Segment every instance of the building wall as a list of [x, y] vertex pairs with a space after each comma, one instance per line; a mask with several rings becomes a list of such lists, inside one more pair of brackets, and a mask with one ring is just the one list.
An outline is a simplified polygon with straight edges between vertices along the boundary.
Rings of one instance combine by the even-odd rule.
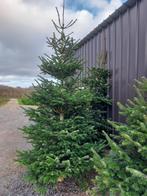
[[112, 114], [113, 120], [117, 120], [122, 121], [122, 117], [118, 115], [117, 102], [126, 103], [127, 98], [132, 98], [135, 94], [133, 87], [134, 79], [138, 79], [142, 76], [147, 76], [147, 0], [138, 0], [133, 7], [129, 8], [122, 14], [118, 15], [118, 17], [105, 27], [99, 31], [89, 39], [80, 45], [80, 48], [76, 51], [77, 55], [85, 61], [84, 66], [84, 74], [85, 74], [87, 67], [100, 66], [97, 59], [104, 54], [107, 53], [107, 67], [112, 74], [112, 78], [109, 80], [112, 86], [109, 93], [112, 98]]

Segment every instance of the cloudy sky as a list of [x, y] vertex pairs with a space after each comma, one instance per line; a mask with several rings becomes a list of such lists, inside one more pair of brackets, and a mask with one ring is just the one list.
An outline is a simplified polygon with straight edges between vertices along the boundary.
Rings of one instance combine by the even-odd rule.
[[[62, 0], [0, 0], [0, 84], [14, 86], [30, 86], [39, 73], [38, 67], [36, 66], [40, 64], [38, 57], [46, 53], [50, 54], [50, 49], [46, 47], [46, 36], [50, 37], [54, 29], [50, 19], [56, 20], [56, 15], [55, 6], [61, 8], [62, 4]], [[78, 20], [73, 28], [74, 32], [74, 38], [81, 39], [95, 27], [119, 7], [125, 0], [66, 0], [66, 18], [70, 19], [77, 18]]]

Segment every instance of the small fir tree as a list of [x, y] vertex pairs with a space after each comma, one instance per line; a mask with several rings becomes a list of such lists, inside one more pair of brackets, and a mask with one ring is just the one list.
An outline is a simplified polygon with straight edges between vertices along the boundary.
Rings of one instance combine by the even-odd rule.
[[84, 79], [84, 83], [88, 86], [90, 90], [93, 95], [91, 103], [91, 111], [94, 123], [95, 130], [96, 128], [98, 132], [98, 137], [104, 139], [104, 136], [102, 131], [104, 131], [108, 133], [110, 133], [111, 130], [110, 125], [107, 121], [108, 115], [108, 111], [111, 105], [111, 100], [109, 96], [108, 95], [108, 90], [110, 87], [108, 80], [111, 75], [109, 71], [107, 69], [98, 67], [100, 68], [92, 67], [94, 68], [89, 69], [88, 72], [88, 77]]
[[119, 130], [119, 136], [114, 138], [119, 140], [119, 144], [113, 140], [106, 134], [105, 134], [111, 148], [109, 155], [102, 159], [95, 151], [94, 154], [94, 159], [95, 167], [99, 175], [95, 178], [96, 187], [93, 191], [94, 195], [97, 195], [98, 191], [104, 195], [109, 192], [113, 195], [117, 195], [117, 193], [122, 196], [147, 196], [147, 79], [142, 77], [141, 81], [137, 81], [136, 90], [138, 96], [132, 101], [129, 100], [127, 105], [125, 106], [119, 103], [120, 110], [122, 115], [126, 116], [126, 124], [115, 123], [111, 123], [118, 132]]
[[[37, 104], [37, 109], [27, 109], [26, 112], [33, 124], [23, 128], [23, 131], [32, 146], [31, 150], [20, 152], [18, 158], [20, 163], [26, 166], [28, 171], [28, 180], [40, 187], [44, 187], [49, 184], [55, 184], [58, 182], [63, 180], [68, 177], [78, 177], [91, 170], [93, 166], [91, 158], [92, 156], [91, 148], [93, 148], [97, 151], [99, 151], [103, 145], [97, 135], [97, 131], [93, 126], [94, 122], [91, 113], [91, 103], [93, 95], [88, 88], [81, 88], [77, 86], [78, 80], [77, 74], [82, 70], [82, 62], [75, 57], [75, 51], [77, 44], [70, 35], [66, 35], [65, 30], [72, 26], [76, 21], [70, 21], [66, 26], [64, 22], [64, 7], [63, 10], [62, 22], [57, 8], [59, 25], [58, 25], [53, 21], [55, 28], [58, 33], [58, 36], [54, 33], [52, 38], [47, 39], [48, 46], [52, 48], [54, 52], [51, 56], [46, 55], [45, 57], [41, 57], [41, 62], [40, 69], [44, 75], [39, 78], [38, 83], [32, 96], [32, 100]], [[52, 76], [55, 81], [49, 81], [47, 76]]]

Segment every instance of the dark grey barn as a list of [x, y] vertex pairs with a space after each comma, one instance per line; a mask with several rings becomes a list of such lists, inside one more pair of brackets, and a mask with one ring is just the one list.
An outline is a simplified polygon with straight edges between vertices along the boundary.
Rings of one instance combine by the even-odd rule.
[[112, 87], [109, 93], [112, 98], [113, 102], [112, 107], [112, 114], [113, 120], [121, 120], [121, 118], [118, 114], [117, 102], [119, 101], [125, 103], [127, 99], [134, 96], [134, 91], [133, 86], [135, 77], [138, 79], [142, 76], [147, 76], [147, 0], [129, 0], [125, 3], [104, 21], [84, 38], [80, 41], [79, 46], [76, 52], [76, 56], [81, 58], [85, 60], [84, 70], [86, 70], [86, 67], [92, 67], [98, 65], [97, 59], [105, 56], [106, 62], [106, 66], [112, 73], [112, 77], [110, 81]]

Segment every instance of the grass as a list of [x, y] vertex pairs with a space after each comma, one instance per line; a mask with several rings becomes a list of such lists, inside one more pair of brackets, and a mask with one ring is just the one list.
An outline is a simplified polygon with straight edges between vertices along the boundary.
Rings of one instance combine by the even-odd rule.
[[25, 96], [23, 97], [18, 99], [18, 103], [21, 105], [29, 105], [33, 106], [36, 105], [29, 97]]
[[5, 104], [9, 101], [9, 99], [5, 97], [0, 97], [0, 106], [4, 105]]

